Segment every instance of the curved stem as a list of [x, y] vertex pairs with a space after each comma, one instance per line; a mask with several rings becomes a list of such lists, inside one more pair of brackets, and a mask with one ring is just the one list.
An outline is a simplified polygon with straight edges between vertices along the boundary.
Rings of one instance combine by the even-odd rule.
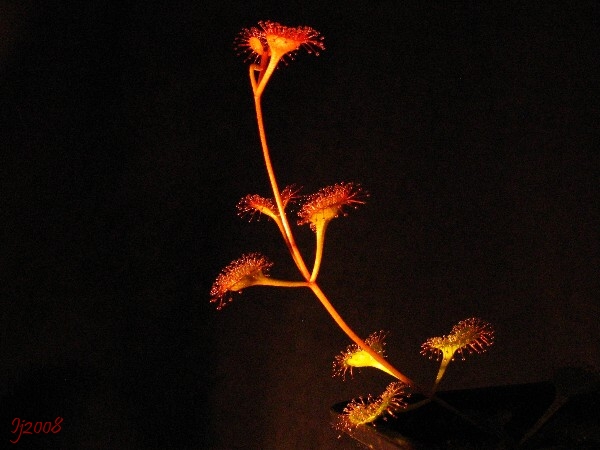
[[313, 267], [312, 273], [310, 278], [310, 282], [314, 282], [317, 278], [321, 263], [323, 254], [325, 232], [329, 221], [323, 221], [316, 229], [316, 248], [315, 261]]
[[441, 362], [436, 379], [433, 386], [432, 385], [431, 394], [433, 395], [437, 389], [438, 386], [443, 377], [448, 366], [452, 359], [452, 356], [447, 357], [449, 356], [444, 355]]
[[280, 60], [282, 55], [273, 55], [269, 58], [267, 68], [264, 69], [265, 62], [261, 58], [261, 73], [259, 77], [259, 82], [258, 86], [254, 91], [254, 96], [260, 98], [271, 76]]
[[[284, 208], [282, 199], [273, 168], [267, 144], [262, 112], [261, 99], [259, 95], [255, 94], [254, 99], [260, 139], [265, 163], [269, 179], [279, 214], [283, 231], [284, 238], [294, 261], [303, 276], [306, 280], [310, 280], [310, 273], [299, 251], [292, 233]], [[262, 80], [261, 85], [269, 78], [266, 74]]]
[[394, 367], [381, 355], [375, 351], [364, 342], [346, 323], [336, 310], [316, 283], [311, 282], [309, 286], [310, 288], [320, 301], [330, 315], [341, 329], [345, 332], [348, 337], [362, 349], [368, 353], [390, 373], [396, 378], [406, 384], [413, 386], [416, 384], [413, 381]]
[[433, 398], [429, 397], [426, 397], [426, 398], [415, 403], [409, 405], [400, 412], [406, 412], [417, 409], [431, 402]]
[[315, 264], [311, 275], [295, 242], [284, 208], [271, 161], [265, 133], [261, 103], [261, 97], [266, 85], [277, 65], [282, 55], [272, 54], [267, 66], [264, 70], [265, 61], [261, 61], [260, 73], [258, 81], [254, 77], [255, 68], [251, 68], [250, 74], [254, 97], [255, 108], [261, 144], [266, 168], [281, 222], [279, 226], [294, 261], [306, 282], [285, 282], [287, 287], [291, 287], [288, 283], [299, 283], [293, 287], [306, 286], [310, 288], [336, 323], [356, 345], [371, 355], [390, 374], [407, 385], [416, 386], [413, 381], [390, 364], [386, 359], [371, 348], [349, 327], [330, 302], [315, 281], [322, 259], [324, 235], [326, 226], [322, 227], [321, 234], [317, 233], [317, 249], [315, 257]]
[[519, 442], [519, 446], [523, 446], [523, 444], [527, 441], [542, 428], [551, 417], [561, 408], [566, 404], [569, 399], [569, 397], [562, 395], [558, 395], [549, 407], [533, 426], [529, 429]]
[[255, 77], [255, 73], [253, 72], [260, 71], [260, 67], [259, 66], [255, 64], [251, 64], [249, 67], [249, 72], [250, 80], [253, 91], [253, 93], [257, 93], [256, 92], [258, 85], [257, 81]]
[[274, 216], [274, 220], [279, 229], [279, 230], [290, 253], [293, 257], [293, 249], [289, 240], [287, 237], [283, 223], [279, 216], [275, 217]]

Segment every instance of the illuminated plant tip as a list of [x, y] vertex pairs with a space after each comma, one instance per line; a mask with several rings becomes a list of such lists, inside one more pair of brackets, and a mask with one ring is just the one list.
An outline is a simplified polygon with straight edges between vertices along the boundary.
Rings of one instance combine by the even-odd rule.
[[248, 216], [250, 221], [254, 219], [258, 215], [259, 219], [261, 214], [263, 214], [273, 218], [277, 216], [276, 207], [272, 199], [264, 198], [257, 194], [248, 194], [239, 201], [236, 206], [238, 210], [238, 214], [240, 217], [244, 216]]
[[395, 413], [406, 408], [407, 404], [404, 399], [410, 395], [407, 392], [407, 385], [401, 382], [393, 382], [387, 388], [381, 396], [374, 400], [370, 395], [367, 399], [360, 398], [357, 400], [353, 400], [346, 406], [340, 419], [334, 426], [341, 431], [350, 431], [359, 426], [371, 423], [383, 416], [384, 421], [387, 419], [386, 414], [396, 418]]
[[[275, 201], [270, 198], [264, 198], [257, 194], [249, 194], [240, 200], [237, 205], [238, 215], [243, 216], [249, 216], [250, 220], [254, 219], [256, 215], [264, 214], [271, 218], [276, 220], [279, 215]], [[292, 201], [296, 198], [299, 190], [293, 185], [287, 187], [280, 193], [284, 209]]]
[[421, 347], [421, 354], [425, 356], [429, 355], [430, 359], [434, 357], [439, 360], [440, 356], [445, 360], [452, 359], [456, 351], [460, 354], [463, 360], [465, 359], [465, 349], [469, 354], [485, 352], [489, 346], [493, 345], [494, 335], [494, 331], [491, 324], [479, 318], [470, 318], [460, 322], [453, 327], [449, 335], [440, 337], [429, 338]]
[[308, 26], [288, 27], [272, 21], [259, 21], [258, 23], [263, 32], [264, 37], [270, 50], [272, 56], [279, 58], [287, 54], [293, 59], [294, 53], [302, 47], [306, 49], [308, 53], [313, 53], [318, 56], [320, 51], [325, 49], [323, 38], [319, 32]]
[[245, 55], [245, 61], [251, 60], [255, 63], [259, 61], [263, 56], [269, 56], [274, 58], [278, 61], [288, 55], [292, 60], [295, 53], [301, 48], [305, 48], [308, 53], [313, 53], [318, 56], [320, 51], [324, 51], [325, 47], [323, 42], [324, 38], [319, 32], [312, 28], [307, 26], [288, 27], [272, 21], [258, 21], [259, 27], [243, 28], [234, 41], [234, 45], [241, 55]]
[[264, 55], [268, 53], [268, 47], [263, 31], [255, 27], [243, 28], [234, 41], [234, 46], [236, 50], [238, 50], [240, 55], [244, 55], [245, 57], [244, 61], [252, 60], [255, 63], [259, 62], [260, 58]]
[[[353, 368], [358, 367], [370, 367], [381, 368], [381, 365], [367, 352], [355, 344], [351, 344], [346, 349], [336, 356], [333, 365], [333, 377], [339, 376], [345, 380], [346, 374], [349, 370], [350, 376], [353, 376]], [[379, 331], [371, 334], [365, 341], [368, 346], [380, 355], [385, 357], [384, 346], [386, 345], [384, 340], [387, 334], [383, 331]]]
[[247, 287], [259, 284], [268, 276], [267, 272], [273, 264], [264, 256], [259, 253], [248, 253], [235, 260], [223, 269], [214, 282], [211, 289], [211, 303], [217, 303], [217, 309], [220, 310], [230, 302], [232, 302], [231, 293], [238, 292]]
[[356, 183], [346, 183], [342, 182], [337, 184], [320, 189], [317, 193], [307, 196], [298, 214], [299, 218], [298, 225], [309, 224], [311, 228], [314, 232], [317, 227], [322, 225], [337, 217], [341, 214], [346, 215], [344, 208], [348, 206], [355, 208], [365, 203], [363, 199], [369, 195]]

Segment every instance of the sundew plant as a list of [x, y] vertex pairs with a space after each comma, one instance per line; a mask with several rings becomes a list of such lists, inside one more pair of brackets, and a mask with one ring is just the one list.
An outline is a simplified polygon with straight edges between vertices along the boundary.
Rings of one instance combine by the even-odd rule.
[[[298, 271], [298, 280], [277, 279], [269, 274], [274, 264], [267, 256], [254, 252], [245, 253], [222, 269], [211, 288], [210, 299], [219, 311], [232, 301], [233, 296], [246, 288], [254, 286], [266, 286], [309, 289], [330, 315], [334, 322], [350, 341], [348, 347], [335, 357], [333, 363], [333, 375], [343, 379], [352, 375], [355, 368], [371, 367], [387, 373], [392, 380], [380, 396], [359, 397], [348, 403], [339, 423], [334, 425], [341, 430], [349, 430], [373, 422], [379, 418], [400, 413], [409, 407], [406, 398], [413, 392], [424, 393], [428, 401], [435, 399], [435, 392], [450, 362], [458, 355], [463, 359], [468, 354], [485, 352], [494, 342], [494, 331], [490, 324], [480, 318], [468, 318], [453, 326], [449, 334], [429, 339], [421, 345], [421, 354], [440, 363], [438, 373], [431, 387], [426, 389], [415, 384], [412, 379], [389, 362], [385, 353], [385, 331], [377, 331], [362, 339], [342, 318], [319, 285], [319, 276], [327, 228], [331, 221], [363, 205], [368, 200], [368, 193], [359, 183], [344, 181], [324, 187], [313, 193], [305, 194], [295, 184], [280, 188], [271, 160], [263, 118], [261, 102], [266, 86], [280, 64], [294, 59], [294, 55], [301, 50], [316, 55], [325, 50], [324, 39], [319, 32], [308, 26], [289, 27], [272, 21], [259, 21], [257, 26], [243, 29], [235, 40], [236, 49], [244, 56], [248, 67], [263, 158], [270, 185], [271, 194], [268, 198], [257, 194], [246, 195], [237, 204], [238, 214], [252, 218], [257, 215], [264, 215], [274, 222]], [[296, 242], [293, 231], [296, 226], [308, 226], [315, 235], [314, 260], [308, 262]], [[290, 218], [288, 206], [295, 204], [296, 217]]]

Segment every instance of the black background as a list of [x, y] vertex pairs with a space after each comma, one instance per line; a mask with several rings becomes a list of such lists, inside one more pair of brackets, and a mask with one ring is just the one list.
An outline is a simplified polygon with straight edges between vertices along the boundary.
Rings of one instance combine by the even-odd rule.
[[[349, 343], [309, 291], [265, 288], [248, 289], [222, 312], [208, 302], [210, 286], [223, 266], [247, 251], [262, 251], [277, 263], [271, 273], [280, 278], [298, 279], [275, 226], [267, 220], [248, 223], [236, 217], [234, 204], [248, 192], [270, 196], [259, 145], [246, 66], [231, 45], [239, 30], [265, 19], [314, 27], [324, 35], [327, 50], [317, 57], [303, 53], [276, 72], [263, 97], [267, 131], [280, 185], [298, 183], [307, 193], [339, 181], [359, 181], [372, 193], [367, 205], [330, 225], [320, 283], [345, 319], [361, 335], [388, 329], [389, 360], [415, 380], [430, 384], [436, 365], [418, 354], [424, 339], [445, 334], [458, 320], [477, 315], [495, 324], [498, 341], [488, 354], [452, 364], [442, 385], [446, 389], [542, 380], [566, 364], [599, 366], [598, 143], [598, 2], [584, 1], [558, 6], [553, 2], [272, 2], [90, 2], [74, 3], [15, 1], [0, 6], [0, 157], [1, 427], [9, 440], [14, 417], [40, 422], [64, 416], [63, 429], [56, 435], [22, 436], [19, 448], [195, 448], [328, 449], [354, 447], [329, 427], [329, 407], [338, 401], [384, 390], [389, 377], [365, 369], [346, 382], [331, 378], [331, 361]], [[297, 229], [297, 239], [310, 260], [313, 237], [307, 227]]]

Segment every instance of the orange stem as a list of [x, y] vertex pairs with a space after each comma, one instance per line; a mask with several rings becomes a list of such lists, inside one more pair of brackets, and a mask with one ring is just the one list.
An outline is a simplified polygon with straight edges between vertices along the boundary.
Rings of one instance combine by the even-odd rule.
[[316, 281], [320, 268], [323, 255], [324, 243], [325, 234], [328, 223], [326, 220], [316, 227], [316, 246], [315, 259], [311, 275], [310, 281], [312, 282]]
[[284, 208], [283, 203], [271, 161], [265, 134], [260, 97], [255, 95], [255, 106], [259, 132], [264, 159], [268, 174], [269, 179], [283, 228], [283, 235], [292, 257], [302, 275], [306, 280], [310, 280], [310, 273], [300, 253], [291, 230]]
[[300, 272], [310, 288], [336, 323], [353, 342], [370, 355], [383, 366], [395, 377], [406, 384], [414, 386], [414, 382], [394, 367], [381, 355], [368, 346], [346, 323], [322, 291], [315, 281], [320, 261], [319, 255], [312, 275], [309, 271], [295, 242], [286, 214], [270, 157], [264, 126], [261, 102], [261, 97], [265, 87], [277, 64], [279, 59], [272, 57], [269, 62], [268, 67], [264, 70], [264, 62], [261, 60], [261, 72], [258, 82], [254, 76], [255, 66], [250, 68], [250, 75], [254, 96], [255, 107], [259, 133], [265, 164], [281, 222], [280, 229], [293, 259]]
[[346, 323], [333, 306], [317, 284], [312, 281], [309, 285], [310, 288], [336, 323], [346, 334], [351, 340], [383, 366], [394, 376], [399, 380], [408, 385], [414, 386], [414, 382], [409, 378], [394, 367], [381, 355], [375, 351], [364, 342]]

